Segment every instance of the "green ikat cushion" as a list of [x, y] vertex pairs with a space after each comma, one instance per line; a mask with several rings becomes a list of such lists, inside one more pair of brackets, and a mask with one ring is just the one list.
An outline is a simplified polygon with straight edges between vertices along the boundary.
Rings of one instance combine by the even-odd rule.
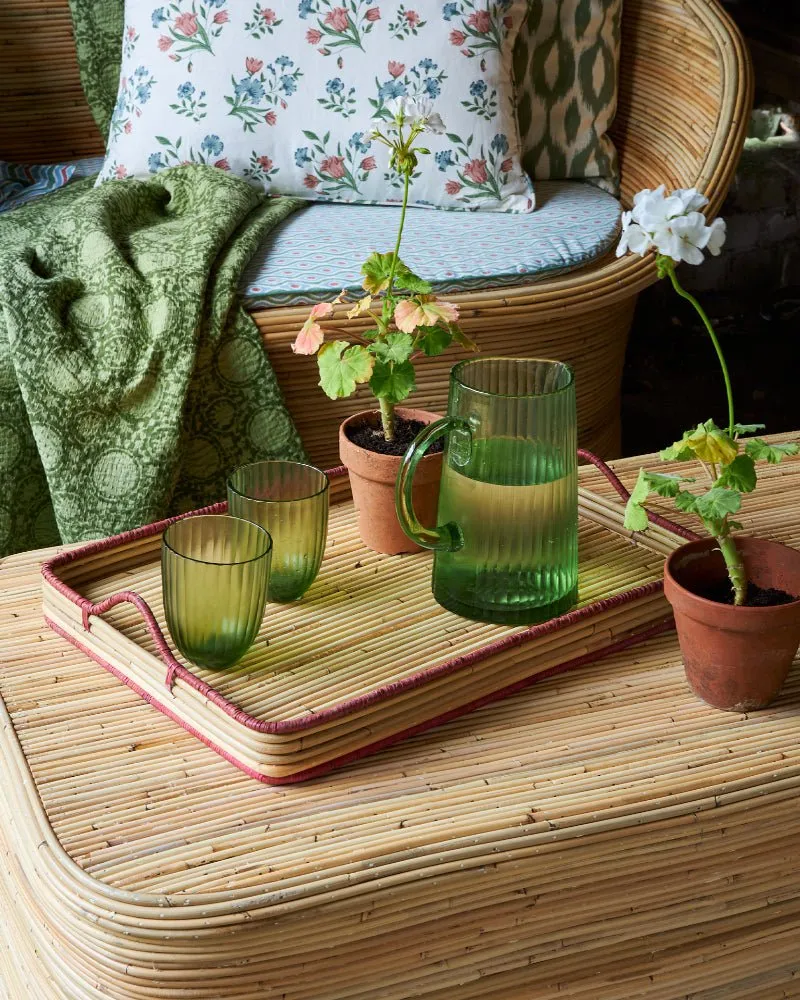
[[616, 151], [607, 133], [616, 113], [622, 0], [530, 0], [527, 17], [517, 39], [514, 51], [514, 75], [517, 93], [517, 112], [525, 168], [533, 179], [591, 178], [614, 194], [618, 185], [618, 168]]
[[521, 164], [512, 75], [513, 45], [527, 9], [527, 0], [295, 0], [270, 6], [268, 0], [125, 0], [120, 83], [110, 124], [106, 159], [99, 180], [146, 176], [184, 161], [200, 162], [233, 172], [272, 193], [316, 200], [387, 204], [401, 200], [403, 179], [390, 165], [387, 147], [370, 139], [370, 120], [388, 118], [391, 98], [406, 97], [426, 100], [445, 122], [446, 134], [424, 135], [431, 153], [421, 157], [412, 179], [410, 203], [416, 206], [526, 213], [534, 207], [533, 187]]

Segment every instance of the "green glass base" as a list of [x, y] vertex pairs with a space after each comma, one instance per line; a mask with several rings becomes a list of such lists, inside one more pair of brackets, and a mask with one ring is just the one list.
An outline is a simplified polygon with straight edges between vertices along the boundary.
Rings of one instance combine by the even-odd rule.
[[553, 619], [567, 612], [577, 603], [578, 591], [577, 586], [562, 597], [555, 601], [546, 604], [534, 606], [521, 603], [490, 607], [467, 603], [454, 595], [434, 588], [433, 595], [437, 602], [448, 610], [468, 619], [495, 624], [516, 625], [530, 625], [539, 624]]

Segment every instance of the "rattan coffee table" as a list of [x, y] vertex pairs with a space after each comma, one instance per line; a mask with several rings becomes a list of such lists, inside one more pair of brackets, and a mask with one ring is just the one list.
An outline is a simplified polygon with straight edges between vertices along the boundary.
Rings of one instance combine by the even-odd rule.
[[[0, 995], [19, 1000], [219, 1000], [399, 1000], [416, 996], [442, 1000], [610, 1000], [645, 997], [649, 1000], [764, 1000], [800, 996], [800, 673], [796, 668], [776, 705], [751, 716], [717, 713], [698, 702], [687, 689], [673, 633], [560, 676], [320, 778], [285, 787], [253, 782], [46, 627], [41, 614], [39, 563], [53, 552], [11, 556], [0, 565], [0, 661], [2, 793], [0, 797]], [[800, 460], [766, 471], [763, 488], [746, 506], [747, 528], [800, 545]], [[611, 492], [597, 473], [584, 469], [583, 484]], [[616, 463], [622, 478], [631, 483], [639, 461]]]

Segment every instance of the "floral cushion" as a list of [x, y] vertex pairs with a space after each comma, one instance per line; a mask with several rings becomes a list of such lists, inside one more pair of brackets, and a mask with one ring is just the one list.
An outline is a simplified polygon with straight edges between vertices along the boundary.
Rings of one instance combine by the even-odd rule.
[[520, 30], [514, 49], [514, 73], [517, 89], [518, 117], [525, 169], [535, 179], [593, 178], [615, 193], [618, 180], [617, 152], [607, 134], [616, 112], [622, 0], [531, 0], [526, 20]]
[[[620, 207], [615, 198], [591, 185], [578, 182], [542, 182], [537, 185], [537, 211], [524, 215], [408, 212], [402, 254], [410, 269], [431, 281], [439, 293], [521, 285], [572, 269], [594, 260], [611, 249], [619, 234]], [[241, 289], [250, 308], [313, 303], [332, 298], [343, 288], [354, 289], [361, 286], [360, 265], [371, 251], [390, 249], [388, 242], [397, 225], [399, 209], [392, 207], [316, 204], [292, 215], [271, 233], [246, 269]]]
[[190, 159], [233, 171], [275, 194], [289, 194], [312, 200], [388, 203], [401, 199], [402, 178], [389, 162], [386, 146], [370, 138], [369, 120], [389, 118], [388, 101], [403, 95], [429, 100], [445, 122], [446, 134], [425, 136], [432, 155], [422, 156], [412, 179], [412, 205], [522, 213], [533, 209], [533, 189], [520, 164], [511, 75], [512, 46], [526, 9], [526, 0], [413, 0], [409, 3], [379, 0], [306, 0], [270, 7], [262, 0], [177, 0], [157, 6], [153, 0], [126, 0], [120, 83], [101, 180], [141, 176]]

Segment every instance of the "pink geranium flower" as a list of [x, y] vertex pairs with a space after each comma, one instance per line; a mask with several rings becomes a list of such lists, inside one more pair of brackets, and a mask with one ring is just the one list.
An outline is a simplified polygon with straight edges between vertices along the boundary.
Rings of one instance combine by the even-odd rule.
[[273, 162], [267, 155], [263, 155], [257, 158], [258, 165], [266, 172], [270, 171], [273, 166]]
[[115, 178], [122, 179], [128, 176], [127, 170], [124, 165], [120, 164], [115, 167], [114, 174]]
[[165, 35], [161, 35], [157, 42], [159, 50], [163, 52], [168, 50], [173, 44], [173, 39]]
[[380, 19], [380, 9], [377, 7], [373, 7], [367, 9], [365, 17], [368, 22], [375, 22]]
[[393, 78], [397, 78], [403, 74], [405, 70], [405, 64], [390, 60], [388, 63], [388, 71]]
[[416, 27], [420, 21], [420, 16], [416, 11], [412, 10], [407, 10], [404, 15], [405, 18], [409, 26], [412, 28]]
[[275, 125], [277, 121], [277, 114], [271, 110], [266, 113], [265, 118], [266, 123], [271, 126]]
[[304, 179], [303, 183], [306, 188], [312, 190], [316, 188], [320, 183], [319, 179], [315, 175], [307, 174]]
[[230, 170], [230, 165], [226, 157], [222, 159], [215, 161], [214, 166], [220, 169], [225, 170]]
[[486, 182], [488, 178], [485, 159], [473, 159], [464, 167], [464, 174], [477, 184], [482, 184]]
[[333, 9], [324, 17], [324, 23], [331, 27], [335, 32], [342, 32], [346, 31], [349, 25], [349, 17], [346, 8], [342, 7], [338, 7]]
[[323, 302], [315, 305], [311, 310], [309, 315], [292, 346], [292, 350], [296, 353], [308, 355], [315, 354], [324, 340], [324, 332], [318, 321], [329, 316], [333, 310], [333, 305], [329, 302]]
[[466, 34], [458, 30], [453, 30], [450, 34], [449, 39], [451, 44], [457, 47], [462, 46], [466, 40]]
[[253, 75], [261, 70], [263, 66], [263, 61], [252, 57], [247, 57], [245, 61], [247, 72], [251, 75]]
[[420, 295], [404, 300], [398, 303], [394, 312], [395, 324], [400, 331], [412, 334], [417, 327], [438, 325], [446, 326], [457, 321], [459, 314], [458, 306], [450, 302], [438, 299], [432, 295]]
[[315, 45], [319, 44], [322, 38], [322, 35], [320, 31], [316, 29], [309, 29], [306, 33], [306, 39], [310, 44]]
[[213, 22], [216, 24], [223, 24], [229, 22], [229, 15], [228, 11], [220, 10], [214, 15]]
[[467, 24], [481, 34], [485, 34], [490, 30], [491, 24], [491, 19], [488, 10], [480, 10], [472, 13], [467, 20]]
[[334, 155], [324, 159], [320, 165], [320, 172], [324, 173], [335, 179], [339, 179], [343, 177], [345, 173], [344, 161], [342, 157]]
[[174, 23], [174, 31], [187, 37], [193, 37], [198, 31], [198, 21], [196, 13], [185, 12], [177, 16]]
[[373, 171], [376, 167], [376, 162], [374, 156], [369, 156], [364, 158], [361, 162], [360, 166], [362, 170], [367, 171]]
[[445, 189], [447, 194], [453, 196], [457, 195], [461, 190], [462, 186], [459, 182], [452, 180], [446, 182]]
[[269, 8], [264, 8], [260, 11], [260, 15], [265, 24], [269, 26], [273, 24], [276, 19], [276, 15], [275, 11]]

